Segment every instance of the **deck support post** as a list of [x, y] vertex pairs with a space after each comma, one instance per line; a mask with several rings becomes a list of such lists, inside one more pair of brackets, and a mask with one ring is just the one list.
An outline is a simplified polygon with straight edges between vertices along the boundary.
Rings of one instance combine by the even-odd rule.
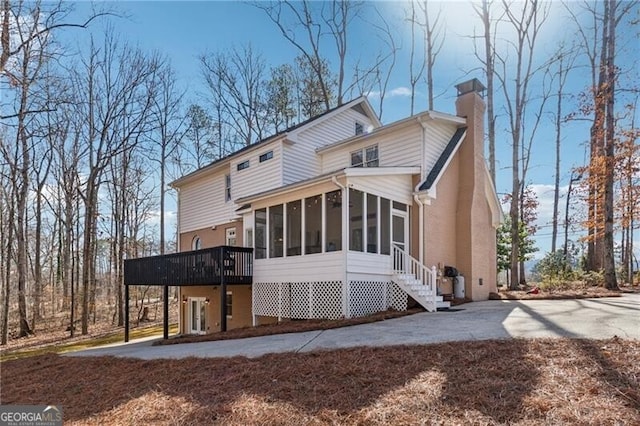
[[165, 284], [164, 289], [164, 293], [163, 295], [164, 299], [164, 303], [163, 308], [164, 308], [163, 317], [163, 337], [166, 341], [169, 336], [169, 286]]
[[220, 311], [221, 315], [220, 322], [221, 331], [223, 332], [227, 330], [227, 316], [226, 293], [225, 270], [225, 258], [227, 247], [223, 246], [220, 251], [219, 255], [220, 257], [219, 261], [220, 267]]
[[125, 305], [124, 326], [125, 330], [124, 331], [124, 341], [125, 343], [129, 341], [129, 286], [125, 284], [124, 287], [124, 297]]

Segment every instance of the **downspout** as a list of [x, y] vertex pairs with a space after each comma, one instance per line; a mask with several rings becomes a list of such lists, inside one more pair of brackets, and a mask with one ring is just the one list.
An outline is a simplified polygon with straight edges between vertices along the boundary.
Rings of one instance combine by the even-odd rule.
[[418, 204], [419, 208], [419, 259], [421, 264], [425, 264], [424, 251], [424, 204], [420, 198], [419, 194], [414, 193], [414, 201]]
[[424, 215], [424, 204], [419, 195], [420, 191], [419, 187], [426, 177], [425, 161], [426, 153], [426, 123], [419, 116], [418, 121], [422, 128], [421, 158], [420, 169], [421, 170], [419, 182], [414, 189], [414, 201], [418, 204], [419, 208], [419, 259], [421, 264], [425, 264], [425, 252], [424, 254], [425, 246]]
[[344, 276], [342, 300], [343, 308], [343, 314], [346, 319], [351, 317], [349, 310], [349, 292], [347, 268], [348, 254], [348, 238], [346, 238], [347, 232], [345, 232], [346, 228], [348, 225], [348, 192], [346, 187], [340, 183], [335, 175], [331, 177], [331, 181], [342, 190], [342, 203], [344, 207], [342, 210], [342, 220], [343, 224], [342, 239], [342, 246], [344, 266], [343, 271]]
[[[176, 251], [179, 252], [181, 251], [181, 228], [180, 217], [181, 219], [180, 210], [180, 188], [174, 188], [177, 193], [177, 201], [176, 224]], [[178, 286], [178, 306], [179, 310], [178, 325], [178, 334], [183, 334], [182, 324], [183, 320], [182, 319], [184, 314], [183, 309], [182, 297], [181, 286]]]

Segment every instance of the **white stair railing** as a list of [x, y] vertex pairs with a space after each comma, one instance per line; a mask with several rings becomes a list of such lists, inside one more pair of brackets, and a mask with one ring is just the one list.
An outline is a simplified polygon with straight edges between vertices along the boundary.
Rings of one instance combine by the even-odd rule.
[[393, 244], [392, 266], [394, 274], [409, 276], [416, 279], [424, 285], [428, 291], [427, 302], [431, 305], [429, 311], [436, 311], [436, 285], [437, 271], [435, 266], [428, 268], [419, 261], [411, 256], [397, 245]]

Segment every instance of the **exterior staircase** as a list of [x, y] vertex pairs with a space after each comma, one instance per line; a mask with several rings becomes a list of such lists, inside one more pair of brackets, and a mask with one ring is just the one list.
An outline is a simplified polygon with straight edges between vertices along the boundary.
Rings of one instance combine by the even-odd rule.
[[396, 245], [393, 245], [393, 268], [392, 281], [429, 312], [435, 312], [438, 308], [445, 309], [450, 307], [450, 301], [444, 301], [442, 296], [437, 295], [436, 284], [437, 272], [436, 267], [428, 268]]

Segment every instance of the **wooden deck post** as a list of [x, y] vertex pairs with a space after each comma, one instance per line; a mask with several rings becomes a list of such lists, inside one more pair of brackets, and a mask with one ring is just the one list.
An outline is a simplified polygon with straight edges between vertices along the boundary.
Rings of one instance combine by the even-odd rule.
[[227, 330], [227, 317], [226, 294], [225, 269], [225, 256], [227, 253], [227, 246], [222, 246], [219, 254], [220, 258], [219, 260], [220, 270], [220, 308], [221, 316], [220, 320], [221, 330], [223, 332]]
[[164, 302], [163, 309], [164, 307], [163, 318], [163, 337], [166, 341], [169, 336], [169, 300], [168, 302], [169, 294], [169, 286], [165, 284], [164, 289]]
[[124, 287], [125, 310], [124, 325], [125, 328], [124, 333], [124, 341], [125, 343], [129, 341], [129, 286], [125, 284]]

